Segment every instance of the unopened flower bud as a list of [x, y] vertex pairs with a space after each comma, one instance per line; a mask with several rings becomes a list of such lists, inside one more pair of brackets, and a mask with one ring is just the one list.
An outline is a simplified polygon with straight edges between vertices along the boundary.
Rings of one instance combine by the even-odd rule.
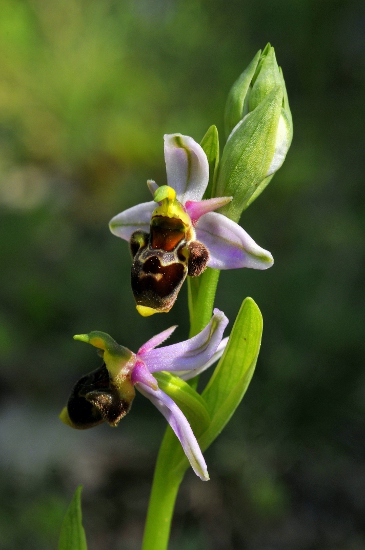
[[225, 114], [225, 126], [228, 137], [219, 167], [214, 196], [233, 196], [233, 201], [219, 211], [237, 222], [242, 213], [260, 194], [283, 163], [292, 140], [293, 130], [292, 119], [285, 84], [281, 70], [277, 64], [274, 49], [268, 44], [262, 53], [258, 52], [252, 61], [233, 86], [228, 97]]

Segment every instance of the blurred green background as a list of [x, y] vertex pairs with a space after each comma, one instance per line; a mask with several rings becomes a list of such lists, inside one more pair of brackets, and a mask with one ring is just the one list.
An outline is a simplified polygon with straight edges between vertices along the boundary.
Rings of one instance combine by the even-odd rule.
[[254, 379], [233, 420], [206, 454], [211, 480], [204, 484], [189, 471], [181, 487], [172, 532], [170, 550], [362, 550], [365, 546], [365, 499], [364, 250], [365, 189], [364, 180], [365, 4], [359, 0], [232, 1], [220, 0], [1, 0], [0, 5], [0, 450], [0, 549], [48, 550], [56, 547], [61, 522], [76, 485], [82, 482], [84, 521], [90, 550], [137, 550], [140, 546], [155, 457], [166, 423], [150, 403], [137, 396], [131, 413], [115, 431], [104, 425], [81, 433], [64, 426], [57, 417], [75, 380], [100, 364], [92, 348], [73, 341], [72, 334], [101, 329], [135, 351], [147, 338], [173, 324], [179, 324], [176, 340], [187, 337], [186, 288], [169, 316], [138, 317], [129, 286], [130, 259], [127, 244], [109, 234], [108, 220], [122, 209], [150, 199], [145, 183], [148, 177], [165, 184], [162, 134], [180, 132], [200, 140], [213, 122], [223, 134], [223, 111], [228, 90], [259, 48], [271, 41], [284, 72], [294, 119], [294, 142], [285, 163], [263, 195], [242, 215], [241, 223], [259, 244], [273, 253], [276, 265], [267, 272], [240, 270], [221, 274], [217, 304], [233, 322], [244, 296], [252, 295], [263, 312], [265, 328], [262, 349]]

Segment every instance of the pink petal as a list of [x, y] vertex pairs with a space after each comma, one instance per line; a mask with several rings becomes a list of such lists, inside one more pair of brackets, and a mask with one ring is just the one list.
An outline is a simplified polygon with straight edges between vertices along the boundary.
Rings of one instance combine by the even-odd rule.
[[185, 203], [185, 207], [193, 223], [194, 223], [202, 216], [207, 213], [217, 209], [229, 203], [232, 199], [232, 197], [219, 197], [196, 202], [194, 201], [188, 201]]
[[156, 380], [153, 376], [149, 371], [143, 361], [137, 360], [133, 368], [131, 376], [131, 380], [133, 384], [142, 383], [146, 385], [150, 388], [154, 390], [158, 390], [158, 384]]
[[168, 338], [170, 337], [177, 327], [177, 325], [175, 325], [158, 334], [153, 337], [140, 347], [137, 354], [141, 355], [149, 351], [162, 343]]
[[222, 339], [224, 330], [228, 323], [228, 320], [224, 313], [215, 308], [213, 317], [207, 326], [196, 336], [180, 343], [151, 350], [144, 353], [137, 354], [146, 364], [150, 372], [167, 371], [171, 372], [180, 371], [194, 370], [199, 368], [207, 363], [215, 353]]

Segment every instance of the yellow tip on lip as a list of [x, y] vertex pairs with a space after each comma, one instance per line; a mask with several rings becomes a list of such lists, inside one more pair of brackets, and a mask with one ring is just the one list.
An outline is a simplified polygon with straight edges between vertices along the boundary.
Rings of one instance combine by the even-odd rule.
[[159, 312], [159, 311], [153, 308], [147, 307], [148, 306], [137, 305], [136, 308], [139, 313], [144, 317], [147, 317]]
[[70, 419], [68, 414], [67, 407], [64, 407], [61, 412], [59, 416], [59, 417], [63, 423], [71, 427], [74, 427]]

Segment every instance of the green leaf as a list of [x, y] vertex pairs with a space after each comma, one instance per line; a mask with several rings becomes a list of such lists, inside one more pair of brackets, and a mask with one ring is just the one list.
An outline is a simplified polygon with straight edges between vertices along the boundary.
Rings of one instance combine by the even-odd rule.
[[79, 486], [76, 490], [72, 500], [68, 508], [62, 525], [59, 542], [58, 550], [87, 550], [87, 544], [84, 529], [82, 525], [81, 496], [82, 486]]
[[[263, 325], [262, 315], [256, 303], [250, 298], [246, 298], [243, 302], [237, 317], [226, 349], [202, 395], [211, 418], [208, 428], [201, 434], [195, 434], [202, 451], [208, 448], [229, 421], [242, 399], [252, 378], [260, 349]], [[170, 465], [174, 472], [183, 471], [188, 468], [189, 464], [180, 446], [172, 439], [173, 431], [166, 433], [164, 443], [173, 453], [173, 460], [170, 461]]]
[[217, 127], [213, 125], [209, 127], [206, 133], [202, 139], [200, 144], [204, 151], [207, 157], [209, 165], [209, 182], [205, 193], [203, 198], [211, 198], [211, 194], [218, 167], [219, 161], [219, 139]]
[[209, 428], [198, 439], [202, 450], [206, 449], [220, 433], [231, 417], [241, 401], [248, 387], [253, 375], [261, 343], [263, 324], [261, 312], [255, 302], [250, 298], [245, 298], [237, 317], [226, 349], [207, 386], [202, 394], [211, 417]]

